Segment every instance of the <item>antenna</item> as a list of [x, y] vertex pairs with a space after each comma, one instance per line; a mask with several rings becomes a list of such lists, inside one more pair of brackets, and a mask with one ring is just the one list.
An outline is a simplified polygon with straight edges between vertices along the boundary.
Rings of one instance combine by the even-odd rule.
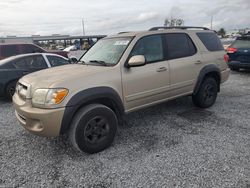
[[211, 31], [213, 28], [213, 14], [211, 17], [211, 29], [210, 27]]

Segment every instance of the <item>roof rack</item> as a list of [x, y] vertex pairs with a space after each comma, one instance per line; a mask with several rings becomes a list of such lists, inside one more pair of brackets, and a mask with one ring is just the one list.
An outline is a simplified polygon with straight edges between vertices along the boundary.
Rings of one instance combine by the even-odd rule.
[[125, 31], [123, 32], [119, 32], [118, 34], [131, 33], [129, 31]]
[[161, 26], [163, 27], [154, 27], [148, 30], [151, 31], [161, 30], [168, 29], [181, 29], [185, 30], [190, 29], [198, 29], [207, 30], [211, 30], [209, 28], [203, 27], [188, 26], [179, 26], [167, 27]]

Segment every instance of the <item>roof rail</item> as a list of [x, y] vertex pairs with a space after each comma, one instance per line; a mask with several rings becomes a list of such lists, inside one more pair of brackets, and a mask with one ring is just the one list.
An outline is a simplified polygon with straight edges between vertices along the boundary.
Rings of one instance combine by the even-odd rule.
[[182, 29], [184, 30], [187, 29], [185, 30], [190, 29], [198, 29], [207, 30], [211, 30], [209, 28], [203, 27], [188, 26], [175, 26], [167, 27], [161, 26], [163, 27], [154, 27], [148, 30], [151, 31], [161, 30], [168, 29]]
[[129, 31], [125, 31], [123, 32], [119, 32], [118, 34], [131, 33]]

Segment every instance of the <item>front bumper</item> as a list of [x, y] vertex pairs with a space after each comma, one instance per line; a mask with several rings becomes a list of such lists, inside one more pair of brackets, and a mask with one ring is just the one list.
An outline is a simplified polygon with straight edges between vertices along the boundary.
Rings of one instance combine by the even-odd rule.
[[243, 63], [239, 61], [229, 61], [228, 64], [229, 67], [236, 68], [241, 68], [250, 69], [250, 62], [248, 63]]
[[63, 114], [64, 114], [65, 108], [50, 109], [41, 109], [32, 107], [31, 102], [31, 100], [27, 100], [25, 101], [20, 98], [16, 93], [13, 97], [13, 102], [15, 109], [15, 114], [18, 120], [23, 127], [27, 130], [33, 134], [46, 137], [54, 137], [59, 136], [62, 122]]
[[225, 69], [227, 70], [221, 71], [221, 83], [223, 83], [227, 81], [229, 77], [230, 73], [230, 69], [229, 68]]

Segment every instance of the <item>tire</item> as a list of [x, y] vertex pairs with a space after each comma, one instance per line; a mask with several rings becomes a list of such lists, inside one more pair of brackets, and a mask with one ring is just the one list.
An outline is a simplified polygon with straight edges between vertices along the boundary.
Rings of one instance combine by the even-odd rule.
[[92, 104], [80, 109], [74, 117], [69, 131], [69, 139], [74, 148], [81, 151], [91, 154], [96, 153], [102, 151], [107, 148], [111, 145], [115, 137], [117, 129], [118, 121], [115, 113], [109, 108], [103, 105], [99, 104]]
[[206, 108], [210, 107], [215, 103], [217, 96], [218, 91], [218, 87], [219, 87], [217, 82], [214, 78], [210, 77], [206, 77], [208, 78], [205, 78], [200, 87], [197, 93], [198, 94], [193, 95], [192, 98], [194, 105], [201, 108]]
[[6, 87], [5, 91], [5, 95], [8, 100], [12, 100], [12, 97], [14, 94], [15, 93], [16, 81], [13, 81], [9, 83], [8, 84]]
[[239, 68], [231, 67], [229, 68], [233, 71], [239, 71]]

